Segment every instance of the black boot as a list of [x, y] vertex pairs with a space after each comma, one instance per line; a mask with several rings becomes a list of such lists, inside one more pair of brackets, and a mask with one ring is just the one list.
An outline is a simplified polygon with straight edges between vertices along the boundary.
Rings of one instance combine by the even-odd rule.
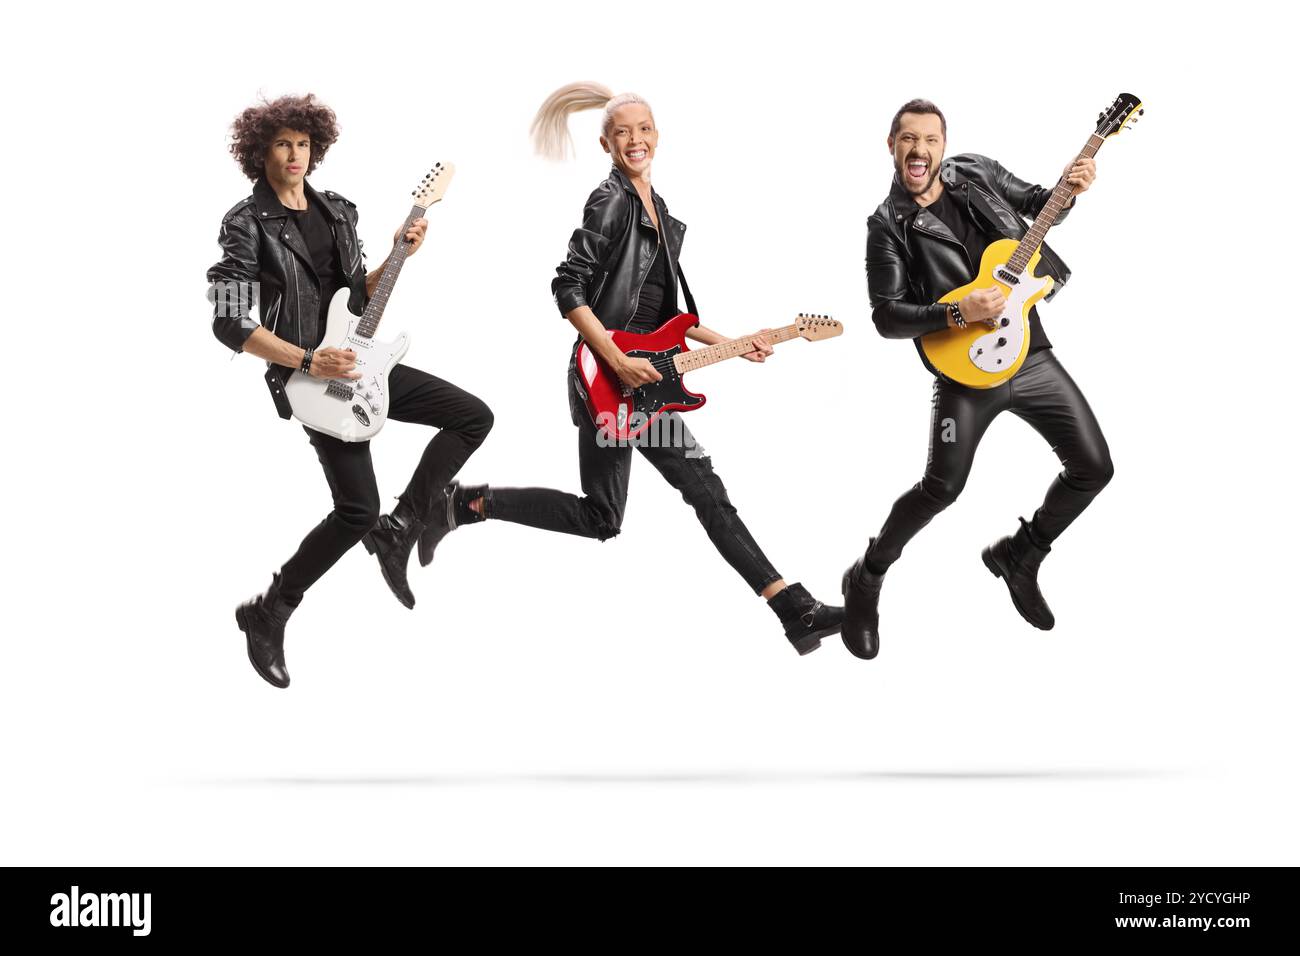
[[1031, 539], [1028, 523], [1020, 517], [1021, 528], [1012, 536], [1004, 537], [983, 550], [982, 558], [991, 573], [1005, 581], [1016, 609], [1024, 619], [1039, 629], [1050, 630], [1054, 625], [1054, 615], [1042, 596], [1036, 579], [1040, 563], [1050, 551], [1050, 547], [1041, 548]]
[[458, 481], [452, 480], [435, 499], [423, 531], [419, 536], [418, 555], [420, 566], [427, 566], [432, 562], [436, 547], [447, 534], [461, 525], [484, 520], [485, 516], [469, 508], [468, 503], [476, 498], [486, 496], [488, 489], [487, 485], [461, 486]]
[[799, 582], [789, 585], [768, 600], [769, 605], [777, 615], [784, 627], [786, 637], [801, 656], [807, 654], [819, 648], [822, 639], [839, 631], [844, 619], [843, 609], [836, 606], [828, 606], [814, 599]]
[[383, 577], [398, 600], [407, 608], [413, 608], [415, 600], [408, 583], [406, 569], [410, 554], [423, 528], [423, 523], [416, 516], [411, 506], [402, 499], [392, 513], [381, 517], [372, 530], [363, 537], [362, 542], [368, 552], [377, 556]]
[[[842, 639], [847, 649], [856, 657], [867, 660], [873, 659], [879, 652], [879, 630], [878, 605], [884, 574], [871, 571], [866, 565], [865, 554], [846, 570], [842, 580], [842, 590], [845, 600], [845, 622], [842, 631]], [[874, 545], [875, 538], [870, 543]]]
[[243, 603], [236, 610], [237, 625], [245, 633], [249, 659], [258, 674], [273, 686], [285, 688], [290, 684], [290, 678], [285, 665], [283, 648], [285, 623], [294, 609], [282, 599], [280, 592], [282, 580], [280, 573], [275, 573], [271, 587], [266, 592]]

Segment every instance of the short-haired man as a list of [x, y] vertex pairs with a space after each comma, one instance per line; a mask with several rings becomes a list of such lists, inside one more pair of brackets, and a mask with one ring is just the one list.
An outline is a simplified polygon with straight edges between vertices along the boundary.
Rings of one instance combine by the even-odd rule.
[[[968, 388], [936, 373], [928, 463], [922, 479], [896, 501], [879, 533], [844, 576], [846, 619], [841, 636], [852, 654], [869, 660], [879, 648], [878, 601], [884, 575], [909, 540], [958, 496], [965, 484], [979, 440], [992, 420], [1005, 409], [1026, 421], [1049, 442], [1064, 467], [1030, 521], [984, 550], [983, 558], [990, 571], [1004, 579], [1018, 613], [1037, 628], [1050, 629], [1055, 620], [1036, 583], [1038, 568], [1054, 541], [1110, 480], [1113, 470], [1107, 443], [1084, 396], [1056, 358], [1034, 308], [1029, 315], [1031, 351], [1011, 380], [991, 389]], [[920, 336], [966, 322], [994, 323], [1006, 302], [999, 289], [975, 290], [953, 308], [937, 300], [976, 278], [986, 245], [1001, 238], [1020, 239], [1051, 196], [1051, 189], [1025, 183], [988, 157], [969, 154], [944, 159], [947, 120], [933, 103], [914, 99], [900, 108], [893, 120], [887, 141], [896, 169], [890, 194], [869, 219], [866, 264], [872, 316], [879, 333], [888, 338], [913, 338], [920, 352]], [[1076, 195], [1088, 189], [1095, 177], [1095, 161], [1082, 157], [1064, 172]], [[1038, 273], [1053, 276], [1058, 290], [1070, 275], [1064, 263], [1044, 244]]]

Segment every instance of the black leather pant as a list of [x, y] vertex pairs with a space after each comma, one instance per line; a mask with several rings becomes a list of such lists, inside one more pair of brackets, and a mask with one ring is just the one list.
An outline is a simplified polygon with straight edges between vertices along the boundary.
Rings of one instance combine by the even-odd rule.
[[[420, 370], [398, 364], [389, 375], [390, 399], [388, 419], [431, 426], [440, 429], [428, 444], [401, 498], [410, 504], [417, 517], [425, 518], [435, 496], [454, 476], [487, 436], [494, 422], [490, 409], [480, 399], [448, 382]], [[304, 592], [330, 568], [374, 526], [380, 516], [380, 498], [372, 464], [369, 441], [347, 442], [304, 427], [322, 465], [333, 499], [334, 509], [304, 538], [296, 552], [282, 567], [282, 596], [292, 606], [297, 606]]]
[[1053, 448], [1064, 468], [1054, 480], [1029, 526], [1030, 537], [1041, 547], [1048, 547], [1090, 503], [1112, 477], [1113, 467], [1105, 438], [1084, 396], [1049, 348], [1032, 353], [1009, 383], [989, 390], [971, 389], [941, 377], [935, 379], [928, 463], [922, 480], [902, 495], [895, 503], [866, 559], [870, 567], [881, 572], [898, 559], [905, 544], [941, 511], [956, 500], [965, 485], [978, 444], [994, 418], [1005, 409], [1031, 424]]
[[[583, 496], [547, 488], [489, 488], [486, 505], [487, 516], [533, 527], [605, 540], [619, 533], [627, 499], [633, 446], [601, 446], [592, 419], [584, 408], [573, 412], [573, 420], [578, 427], [579, 463]], [[756, 593], [781, 577], [765, 556], [738, 515], [710, 461], [676, 412], [657, 422], [662, 440], [657, 447], [643, 444], [636, 447], [693, 509], [716, 549]]]

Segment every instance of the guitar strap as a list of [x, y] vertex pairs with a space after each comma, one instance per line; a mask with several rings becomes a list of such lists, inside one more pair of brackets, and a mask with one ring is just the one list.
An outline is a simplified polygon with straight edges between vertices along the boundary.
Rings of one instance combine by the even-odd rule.
[[694, 315], [699, 316], [696, 305], [684, 275], [684, 273], [679, 263], [677, 263], [676, 272], [679, 281], [685, 298], [688, 312]]

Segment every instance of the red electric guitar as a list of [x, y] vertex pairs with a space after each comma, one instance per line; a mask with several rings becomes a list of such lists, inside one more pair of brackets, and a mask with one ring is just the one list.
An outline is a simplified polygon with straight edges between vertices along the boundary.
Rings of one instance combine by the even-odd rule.
[[[664, 378], [633, 389], [626, 386], [584, 342], [579, 345], [576, 367], [586, 395], [586, 404], [595, 424], [609, 438], [624, 441], [635, 438], [667, 412], [695, 410], [705, 403], [705, 396], [687, 390], [682, 383], [684, 373], [753, 351], [752, 340], [758, 333], [691, 350], [686, 346], [685, 333], [699, 321], [695, 315], [682, 312], [648, 335], [610, 330], [614, 344], [629, 357], [648, 359]], [[839, 322], [827, 316], [800, 314], [796, 322], [761, 334], [773, 345], [797, 338], [815, 341], [840, 335], [844, 329]]]

